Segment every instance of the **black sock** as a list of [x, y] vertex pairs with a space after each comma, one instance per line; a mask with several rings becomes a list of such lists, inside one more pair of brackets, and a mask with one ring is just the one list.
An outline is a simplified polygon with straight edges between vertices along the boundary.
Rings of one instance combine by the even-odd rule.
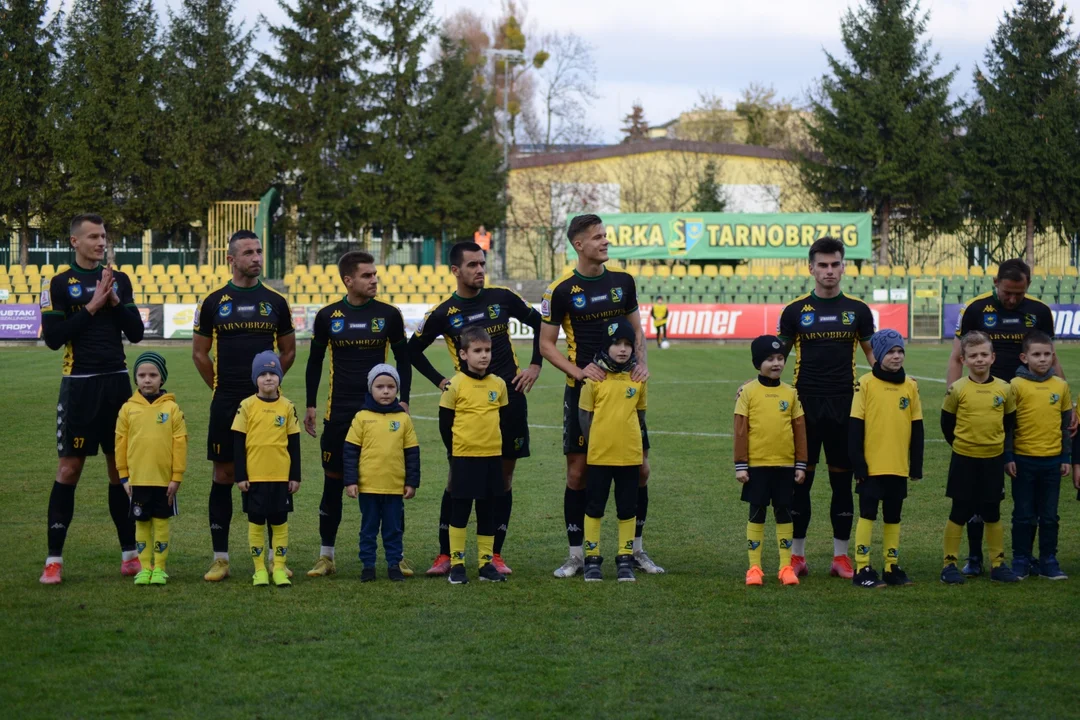
[[122, 551], [134, 551], [136, 548], [134, 520], [130, 518], [130, 500], [122, 484], [109, 484], [108, 501], [110, 513], [116, 529], [118, 538]]
[[792, 518], [794, 539], [805, 539], [811, 517], [810, 490], [813, 484], [815, 476], [815, 470], [807, 470], [804, 484], [794, 486], [793, 497], [790, 513]]
[[636, 523], [635, 534], [639, 539], [642, 535], [647, 516], [648, 508], [648, 485], [641, 486], [639, 485], [637, 491]]
[[47, 530], [48, 544], [48, 552], [50, 557], [61, 557], [66, 539], [67, 532], [73, 518], [75, 492], [76, 486], [62, 484], [55, 481], [50, 495], [47, 518], [48, 524]]
[[496, 523], [494, 538], [493, 552], [496, 554], [501, 554], [502, 549], [507, 532], [508, 525], [512, 509], [512, 491], [508, 490], [503, 496], [494, 498], [495, 507]]
[[967, 521], [967, 533], [969, 545], [969, 557], [976, 559], [981, 562], [983, 557], [982, 549], [982, 545], [984, 530], [984, 522], [981, 516], [975, 515]]
[[440, 555], [450, 555], [449, 538], [449, 530], [451, 519], [453, 500], [449, 490], [444, 490], [440, 509], [439, 524], [439, 537]]
[[229, 549], [229, 533], [233, 509], [232, 485], [228, 485], [212, 482], [209, 503], [209, 521], [213, 548], [213, 552], [227, 553]]
[[564, 494], [564, 519], [566, 524], [569, 547], [582, 547], [584, 539], [583, 527], [587, 502], [587, 494], [585, 490], [574, 490], [567, 487]]
[[853, 472], [849, 470], [845, 471], [836, 471], [830, 470], [829, 475], [832, 494], [830, 509], [833, 528], [833, 537], [838, 540], [849, 540], [854, 518], [854, 502], [852, 492], [852, 486]]
[[343, 488], [343, 479], [324, 475], [324, 486], [319, 511], [319, 529], [322, 545], [326, 547], [334, 547], [336, 543], [336, 535], [341, 522], [343, 502], [342, 498]]

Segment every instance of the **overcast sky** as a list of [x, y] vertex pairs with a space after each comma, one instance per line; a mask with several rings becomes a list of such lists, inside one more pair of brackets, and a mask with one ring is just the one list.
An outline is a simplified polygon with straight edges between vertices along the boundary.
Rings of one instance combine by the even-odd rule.
[[[591, 43], [595, 50], [599, 99], [593, 104], [590, 123], [601, 130], [604, 142], [619, 139], [618, 128], [634, 100], [641, 100], [649, 123], [659, 125], [694, 105], [700, 91], [716, 92], [731, 102], [751, 81], [773, 85], [783, 97], [802, 98], [813, 79], [824, 73], [825, 65], [823, 49], [840, 52], [839, 19], [852, 0], [531, 0], [528, 4], [528, 24], [539, 31], [573, 31]], [[964, 95], [970, 91], [972, 68], [981, 58], [1004, 9], [1014, 4], [1009, 0], [924, 0], [921, 6], [931, 14], [929, 34], [945, 68], [961, 67], [953, 92]], [[502, 0], [433, 0], [435, 14], [442, 18], [464, 7], [493, 18], [499, 14]], [[261, 12], [272, 22], [280, 22], [283, 15], [273, 0], [238, 0], [238, 13], [253, 24]], [[166, 7], [177, 7], [181, 0], [153, 0], [163, 15]]]

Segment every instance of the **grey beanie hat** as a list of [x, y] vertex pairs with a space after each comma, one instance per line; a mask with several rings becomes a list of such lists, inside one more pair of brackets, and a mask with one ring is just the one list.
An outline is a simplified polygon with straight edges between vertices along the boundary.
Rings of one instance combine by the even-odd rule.
[[382, 375], [387, 375], [393, 378], [400, 391], [401, 382], [399, 375], [396, 369], [391, 365], [385, 363], [381, 363], [373, 367], [368, 373], [367, 382], [368, 393], [370, 394], [375, 380]]

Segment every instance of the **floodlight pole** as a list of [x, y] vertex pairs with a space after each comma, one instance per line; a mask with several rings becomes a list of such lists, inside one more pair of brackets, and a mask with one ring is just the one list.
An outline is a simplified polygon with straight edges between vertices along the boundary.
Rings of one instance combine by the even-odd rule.
[[[509, 154], [510, 130], [508, 106], [510, 73], [509, 69], [511, 65], [525, 62], [525, 57], [523, 51], [508, 49], [490, 49], [485, 54], [493, 59], [503, 58], [506, 62], [506, 67], [504, 71], [504, 122], [503, 145], [503, 165], [504, 177], [503, 198], [504, 204], [508, 204], [509, 192]], [[506, 252], [508, 236], [505, 218], [501, 231], [502, 239], [499, 250], [501, 269], [505, 274], [506, 264]]]

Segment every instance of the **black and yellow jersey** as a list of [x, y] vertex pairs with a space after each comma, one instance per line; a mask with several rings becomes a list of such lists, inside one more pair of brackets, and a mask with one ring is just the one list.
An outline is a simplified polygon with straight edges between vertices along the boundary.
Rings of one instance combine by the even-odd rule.
[[[587, 366], [608, 341], [606, 330], [610, 318], [631, 315], [639, 309], [636, 287], [633, 277], [625, 272], [605, 268], [599, 276], [585, 277], [575, 270], [568, 272], [549, 286], [542, 299], [541, 312], [544, 323], [561, 326], [566, 336], [569, 360], [581, 369]], [[574, 382], [568, 377], [568, 384]]]
[[667, 324], [668, 316], [668, 305], [661, 303], [654, 303], [651, 308], [651, 316], [656, 327], [661, 327]]
[[[324, 351], [329, 352], [329, 389], [325, 416], [327, 420], [339, 414], [348, 422], [362, 408], [367, 392], [368, 374], [375, 365], [387, 362], [391, 348], [399, 346], [406, 341], [403, 317], [397, 307], [373, 298], [361, 305], [351, 304], [347, 297], [323, 307], [314, 320], [308, 371], [306, 379], [307, 407], [315, 407]], [[408, 402], [410, 388], [404, 387], [407, 379], [402, 375], [401, 401]], [[313, 359], [317, 362], [313, 373], [310, 364]]]
[[51, 349], [65, 348], [62, 371], [64, 376], [82, 376], [126, 372], [125, 352], [122, 341], [122, 333], [127, 335], [131, 342], [140, 342], [143, 334], [143, 323], [134, 302], [131, 281], [125, 273], [113, 270], [113, 290], [119, 298], [119, 306], [112, 307], [107, 303], [93, 315], [83, 310], [93, 297], [102, 275], [103, 265], [91, 270], [86, 270], [76, 266], [55, 275], [43, 285], [40, 297], [44, 339]]
[[418, 447], [418, 441], [411, 417], [404, 411], [387, 413], [361, 409], [353, 418], [345, 442], [361, 448], [358, 467], [359, 476], [358, 481], [360, 493], [401, 495], [406, 484], [406, 471], [405, 450]]
[[853, 394], [856, 380], [856, 351], [861, 341], [868, 341], [875, 331], [873, 315], [868, 305], [860, 299], [842, 293], [833, 298], [821, 299], [812, 292], [795, 299], [781, 313], [777, 334], [784, 343], [792, 347], [795, 353], [794, 384], [801, 397], [827, 397]]
[[288, 447], [290, 435], [300, 435], [300, 426], [294, 404], [282, 395], [274, 400], [267, 400], [253, 394], [241, 402], [232, 425], [232, 431], [246, 433], [246, 480], [252, 482], [289, 482], [292, 463]]
[[188, 435], [184, 416], [171, 393], [164, 393], [150, 401], [137, 391], [122, 407], [118, 415], [116, 427], [115, 460], [118, 473], [121, 478], [129, 478], [130, 485], [166, 487], [172, 482], [182, 482], [187, 460]]
[[1010, 384], [998, 378], [991, 376], [986, 383], [977, 383], [969, 377], [958, 378], [947, 390], [942, 407], [944, 412], [955, 416], [955, 427], [952, 448], [957, 454], [974, 458], [993, 458], [1003, 454], [1006, 434], [1005, 427], [1005, 417], [1016, 411], [1015, 397]]
[[598, 382], [587, 378], [582, 386], [579, 398], [579, 409], [593, 413], [589, 436], [587, 461], [589, 465], [612, 466], [633, 466], [643, 464], [643, 443], [638, 413], [647, 410], [647, 387], [645, 383], [633, 381], [629, 373], [608, 373], [605, 380]]
[[452, 430], [452, 456], [457, 457], [492, 457], [502, 455], [502, 439], [500, 425], [500, 409], [508, 405], [507, 386], [504, 380], [493, 373], [480, 377], [458, 371], [452, 378], [440, 398], [439, 407], [454, 411]]
[[482, 289], [474, 298], [463, 298], [455, 292], [427, 312], [410, 341], [410, 356], [415, 367], [437, 386], [443, 377], [426, 359], [423, 352], [441, 335], [452, 358], [455, 372], [461, 369], [457, 342], [463, 330], [471, 326], [483, 327], [492, 338], [492, 356], [489, 371], [510, 384], [520, 369], [511, 339], [510, 321], [515, 320], [534, 329], [534, 349], [530, 364], [542, 364], [538, 343], [539, 313], [519, 295], [511, 289], [497, 286], [489, 286]]
[[208, 294], [197, 307], [194, 322], [194, 333], [213, 339], [214, 371], [214, 393], [232, 397], [246, 397], [255, 393], [256, 389], [251, 380], [251, 365], [255, 355], [266, 350], [276, 351], [277, 338], [294, 332], [291, 310], [284, 296], [260, 282], [250, 288], [239, 288], [230, 281], [223, 287]]
[[1057, 375], [1041, 382], [1021, 377], [1014, 377], [1011, 382], [1016, 408], [1016, 424], [1013, 451], [1016, 455], [1041, 458], [1068, 456], [1072, 453], [1067, 433], [1063, 439], [1063, 427], [1068, 427], [1068, 419], [1062, 414], [1071, 412], [1072, 400], [1068, 383]]
[[1020, 357], [1024, 335], [1036, 328], [1053, 338], [1055, 326], [1051, 309], [1044, 303], [1028, 295], [1015, 309], [1007, 309], [1000, 303], [994, 291], [973, 297], [962, 309], [955, 332], [957, 338], [973, 330], [983, 331], [990, 337], [995, 355], [995, 360], [991, 368], [991, 375], [1007, 382], [1012, 380], [1021, 364]]
[[796, 462], [796, 440], [793, 421], [804, 416], [804, 412], [795, 389], [790, 385], [780, 382], [776, 385], [764, 385], [759, 378], [743, 386], [737, 397], [734, 415], [747, 418], [746, 455], [749, 467], [793, 467]]
[[[908, 478], [912, 470], [910, 465], [914, 422], [924, 420], [917, 381], [906, 375], [902, 382], [891, 382], [877, 377], [871, 372], [862, 376], [856, 385], [850, 414], [851, 418], [862, 420], [864, 424], [862, 453], [869, 476], [889, 475]], [[921, 463], [913, 476], [921, 478]], [[918, 440], [921, 455], [921, 436]]]

